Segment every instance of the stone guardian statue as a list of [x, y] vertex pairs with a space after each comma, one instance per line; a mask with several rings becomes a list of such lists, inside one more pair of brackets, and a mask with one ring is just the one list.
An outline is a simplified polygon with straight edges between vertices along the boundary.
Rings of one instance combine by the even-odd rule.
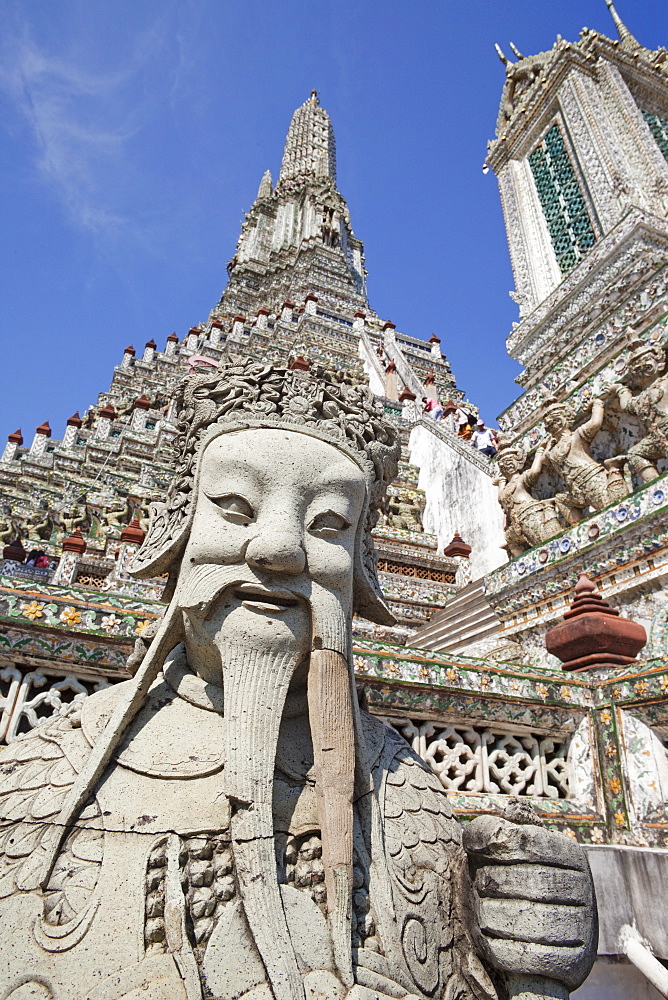
[[167, 609], [132, 679], [101, 691], [9, 746], [0, 765], [0, 913], [4, 937], [0, 960], [0, 996], [5, 1000], [497, 1000], [511, 995], [565, 997], [585, 979], [594, 957], [596, 926], [591, 878], [583, 851], [565, 836], [491, 816], [478, 818], [463, 835], [442, 785], [398, 733], [359, 708], [352, 669], [351, 624], [353, 611], [381, 624], [393, 622], [377, 583], [371, 534], [400, 453], [398, 436], [369, 390], [330, 382], [320, 371], [291, 371], [243, 359], [214, 371], [197, 369], [183, 381], [179, 398], [180, 460], [168, 502], [154, 505], [148, 536], [136, 557], [135, 573], [148, 578], [168, 572]]
[[584, 517], [589, 507], [596, 511], [621, 500], [627, 495], [628, 490], [620, 469], [623, 459], [613, 457], [600, 464], [590, 453], [590, 444], [603, 425], [605, 410], [603, 400], [595, 398], [593, 402], [591, 415], [587, 421], [577, 427], [570, 404], [556, 402], [547, 407], [544, 416], [544, 423], [549, 436], [545, 449], [545, 455], [548, 463], [567, 485], [566, 501], [573, 513], [573, 519]]
[[666, 372], [666, 362], [665, 349], [659, 346], [653, 346], [644, 341], [636, 340], [630, 346], [631, 352], [626, 373], [621, 383], [610, 385], [610, 392], [617, 395], [622, 411], [630, 413], [640, 418], [645, 427], [645, 435], [629, 449], [625, 459], [629, 467], [645, 484], [658, 477], [657, 461], [668, 456], [668, 376]]

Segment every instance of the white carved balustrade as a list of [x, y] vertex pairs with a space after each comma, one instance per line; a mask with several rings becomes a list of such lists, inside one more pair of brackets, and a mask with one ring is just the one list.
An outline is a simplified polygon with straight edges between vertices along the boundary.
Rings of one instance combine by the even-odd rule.
[[72, 674], [56, 674], [46, 670], [31, 671], [23, 675], [13, 664], [0, 670], [0, 742], [10, 743], [46, 720], [58, 715], [72, 703], [79, 703], [89, 694], [109, 686], [107, 681], [78, 677]]
[[430, 721], [415, 721], [405, 718], [389, 718], [389, 722], [405, 737], [416, 753], [426, 761], [448, 791], [552, 798], [568, 798], [569, 792], [568, 737], [552, 736], [528, 731], [514, 732], [486, 726]]

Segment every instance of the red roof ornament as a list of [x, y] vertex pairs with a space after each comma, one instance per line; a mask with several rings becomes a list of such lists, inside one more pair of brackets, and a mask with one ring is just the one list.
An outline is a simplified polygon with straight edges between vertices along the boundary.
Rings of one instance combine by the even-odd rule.
[[562, 661], [562, 669], [570, 671], [581, 671], [598, 667], [624, 666], [633, 662], [648, 639], [643, 626], [621, 616], [618, 610], [611, 607], [598, 593], [595, 585], [585, 573], [581, 573], [575, 588], [575, 597], [568, 612], [564, 613], [564, 620], [549, 630], [546, 635], [546, 649]]
[[[245, 318], [242, 314], [238, 314], [233, 318], [233, 323], [242, 322], [240, 323], [245, 323]], [[193, 332], [192, 329], [191, 332]]]
[[48, 419], [43, 424], [39, 425], [36, 429], [36, 433], [50, 438], [52, 433]]
[[98, 416], [101, 418], [105, 418], [111, 420], [116, 419], [117, 415], [116, 411], [111, 402], [107, 402], [103, 408], [99, 412]]
[[448, 546], [444, 547], [443, 554], [446, 557], [458, 557], [469, 558], [473, 548], [465, 542], [456, 530], [452, 539]]
[[356, 319], [361, 318], [359, 319], [364, 319], [366, 318], [366, 314], [365, 312], [361, 310], [357, 310], [354, 314], [354, 318]]
[[384, 323], [384, 324], [382, 328], [384, 332], [388, 329], [392, 329], [392, 330], [396, 329], [396, 325], [390, 321], [389, 320]]
[[396, 366], [395, 361], [391, 360], [385, 370], [386, 375], [387, 374], [391, 374], [396, 372]]
[[211, 322], [211, 327], [214, 327], [222, 329], [223, 328], [223, 324], [221, 320], [217, 318], [214, 318]]
[[257, 316], [263, 315], [268, 316], [270, 315], [270, 310], [267, 308], [263, 306], [258, 309], [256, 313]]
[[314, 293], [310, 291], [310, 292], [307, 293], [305, 297], [305, 301], [313, 301], [317, 302], [319, 301], [318, 296]]
[[23, 438], [20, 427], [17, 430], [8, 436], [8, 441], [19, 446], [23, 445]]
[[144, 541], [145, 535], [144, 531], [141, 529], [138, 517], [134, 517], [130, 523], [122, 529], [120, 537], [121, 542], [140, 546]]
[[77, 527], [73, 534], [65, 538], [62, 544], [62, 548], [63, 552], [72, 552], [81, 555], [86, 551], [87, 545], [86, 541], [83, 537], [80, 527]]
[[416, 400], [416, 394], [411, 391], [408, 387], [404, 387], [404, 388], [399, 396], [399, 401], [403, 403], [404, 402], [411, 402]]
[[310, 371], [310, 362], [301, 355], [291, 360], [289, 366], [290, 370], [305, 371]]
[[145, 394], [141, 394], [143, 395], [136, 399], [133, 404], [133, 409], [149, 410], [151, 406], [150, 400], [146, 396]]
[[439, 344], [441, 343], [441, 339], [437, 336], [434, 334], [432, 334], [428, 342], [428, 343], [433, 344]]
[[77, 428], [81, 428], [83, 422], [77, 410], [72, 416], [68, 418], [66, 422], [67, 426], [73, 426]]
[[289, 300], [285, 300], [282, 307], [284, 309], [294, 309], [295, 307], [295, 303]]
[[174, 332], [172, 334], [168, 335], [167, 340], [167, 342], [171, 342], [178, 343], [179, 339], [178, 335]]
[[3, 559], [9, 561], [14, 561], [22, 564], [25, 561], [27, 554], [22, 544], [20, 537], [17, 537], [15, 540], [3, 548]]
[[435, 384], [435, 377], [433, 373], [429, 373], [431, 374], [428, 374], [425, 380], [425, 386], [430, 386]]
[[134, 357], [136, 353], [134, 347], [130, 345], [124, 349], [124, 354], [128, 354]]
[[154, 349], [156, 349], [156, 344], [155, 340], [151, 339], [145, 344], [145, 348]]

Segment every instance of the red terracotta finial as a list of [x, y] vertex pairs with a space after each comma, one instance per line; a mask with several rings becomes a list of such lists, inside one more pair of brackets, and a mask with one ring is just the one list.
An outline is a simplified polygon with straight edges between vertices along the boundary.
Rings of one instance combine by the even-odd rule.
[[433, 386], [435, 383], [435, 377], [433, 373], [429, 373], [425, 379], [425, 386]]
[[47, 420], [36, 428], [36, 433], [50, 438], [52, 432], [48, 420]]
[[67, 537], [63, 540], [62, 547], [63, 552], [72, 552], [81, 555], [86, 551], [87, 545], [86, 541], [83, 537], [82, 532], [80, 527], [77, 527], [73, 534]]
[[455, 531], [451, 542], [443, 549], [443, 555], [447, 557], [460, 557], [469, 558], [473, 548], [463, 540], [458, 531]]
[[389, 362], [389, 363], [385, 370], [386, 374], [391, 374], [396, 372], [396, 365], [394, 361], [393, 360]]
[[602, 598], [593, 582], [585, 573], [581, 573], [575, 588], [575, 595], [569, 611], [564, 614], [563, 620], [546, 633], [546, 649], [561, 660], [564, 670], [579, 671], [600, 667], [623, 666], [633, 662], [647, 640], [646, 632], [643, 626], [623, 617]]
[[81, 420], [78, 410], [72, 416], [68, 418], [66, 422], [67, 426], [73, 426], [79, 429], [82, 425], [82, 418]]
[[23, 437], [21, 432], [21, 428], [17, 428], [17, 430], [8, 436], [8, 441], [19, 446], [23, 445]]
[[440, 344], [441, 340], [439, 337], [434, 334], [432, 334], [428, 342], [428, 343], [433, 344]]
[[105, 418], [111, 420], [116, 420], [117, 414], [113, 405], [109, 400], [99, 412], [98, 415], [101, 418]]
[[290, 370], [305, 371], [310, 371], [310, 362], [301, 355], [291, 360], [289, 366]]
[[399, 401], [403, 403], [404, 402], [411, 402], [416, 400], [416, 394], [411, 391], [408, 387], [404, 387], [402, 391], [399, 396]]
[[154, 339], [150, 339], [145, 345], [145, 348], [154, 349], [156, 349], [156, 343]]
[[169, 342], [178, 343], [179, 339], [178, 335], [174, 332], [173, 332], [166, 338], [168, 343]]
[[124, 354], [128, 354], [132, 356], [135, 356], [135, 351], [134, 346], [130, 345], [125, 348], [124, 353]]
[[9, 561], [14, 561], [22, 564], [25, 561], [27, 554], [21, 542], [21, 538], [17, 536], [18, 537], [3, 548], [3, 559]]
[[130, 523], [121, 530], [120, 541], [123, 543], [128, 543], [137, 545], [141, 545], [145, 539], [145, 534], [141, 528], [138, 517], [134, 517]]
[[149, 410], [151, 406], [150, 400], [146, 396], [144, 393], [134, 401], [133, 405], [133, 409]]

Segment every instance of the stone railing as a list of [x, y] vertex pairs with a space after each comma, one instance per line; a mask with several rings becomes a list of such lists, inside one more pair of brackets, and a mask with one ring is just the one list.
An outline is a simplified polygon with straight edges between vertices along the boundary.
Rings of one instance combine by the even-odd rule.
[[413, 750], [426, 761], [448, 791], [500, 794], [532, 797], [567, 798], [569, 794], [568, 736], [561, 738], [527, 731], [514, 733], [488, 726], [427, 721], [413, 721], [407, 718], [388, 718], [388, 722], [396, 728], [412, 746]]
[[493, 464], [470, 444], [459, 437], [455, 431], [450, 429], [446, 421], [437, 421], [424, 413], [413, 426], [421, 425], [443, 441], [491, 478], [496, 473]]

